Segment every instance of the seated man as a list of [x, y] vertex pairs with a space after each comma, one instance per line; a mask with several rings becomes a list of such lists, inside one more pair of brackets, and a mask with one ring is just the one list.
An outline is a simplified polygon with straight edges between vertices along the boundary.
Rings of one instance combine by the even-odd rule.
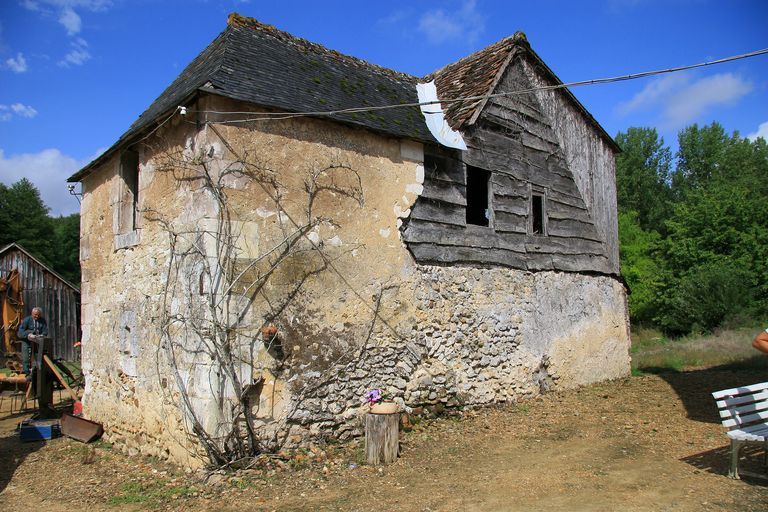
[[41, 339], [48, 335], [47, 323], [42, 314], [42, 309], [38, 307], [33, 307], [31, 315], [23, 319], [19, 327], [17, 335], [21, 342], [22, 362], [23, 370], [29, 380], [31, 378], [30, 365], [30, 343], [37, 341], [38, 336]]

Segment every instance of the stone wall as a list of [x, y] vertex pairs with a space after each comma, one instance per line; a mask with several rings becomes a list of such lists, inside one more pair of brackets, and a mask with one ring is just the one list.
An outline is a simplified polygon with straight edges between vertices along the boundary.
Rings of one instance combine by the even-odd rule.
[[[534, 273], [512, 269], [417, 265], [400, 239], [400, 228], [421, 191], [424, 177], [422, 146], [321, 120], [296, 119], [245, 127], [222, 124], [198, 127], [175, 119], [140, 148], [139, 206], [145, 216], [128, 246], [123, 237], [116, 241], [112, 215], [121, 191], [117, 156], [85, 179], [82, 209], [83, 321], [83, 358], [86, 386], [84, 401], [86, 415], [105, 424], [108, 439], [130, 451], [163, 456], [183, 464], [200, 465], [201, 451], [188, 433], [189, 421], [178, 387], [186, 388], [192, 409], [212, 431], [229, 419], [217, 413], [217, 402], [242, 391], [227, 389], [215, 397], [217, 368], [200, 355], [186, 356], [171, 366], [160, 327], [169, 308], [182, 312], [197, 298], [195, 275], [164, 305], [169, 265], [168, 232], [149, 217], [172, 219], [175, 231], [188, 232], [210, 225], [217, 217], [214, 203], [206, 192], [157, 169], [166, 153], [202, 150], [216, 158], [218, 173], [234, 160], [231, 150], [255, 155], [276, 174], [284, 210], [278, 212], [263, 186], [232, 178], [228, 194], [237, 222], [239, 259], [253, 262], [274, 248], [288, 219], [305, 216], [304, 189], [308, 173], [328, 165], [343, 164], [358, 173], [364, 197], [362, 205], [333, 193], [324, 194], [314, 206], [314, 212], [330, 219], [307, 234], [307, 247], [322, 247], [327, 259], [322, 272], [308, 273], [300, 289], [294, 287], [297, 277], [317, 263], [316, 251], [308, 250], [278, 269], [244, 316], [241, 336], [250, 358], [241, 370], [243, 381], [251, 382], [257, 428], [266, 447], [301, 444], [316, 436], [346, 437], [358, 433], [363, 393], [373, 387], [383, 387], [409, 407], [428, 404], [475, 405], [515, 400], [551, 389], [571, 387], [629, 374], [629, 342], [624, 289], [614, 278], [551, 272]], [[261, 342], [259, 330], [267, 318], [276, 324], [282, 349], [277, 355]], [[243, 110], [243, 105], [210, 96], [194, 110]]]
[[391, 299], [408, 305], [409, 318], [396, 325], [396, 332], [384, 330], [364, 349], [362, 360], [333, 371], [337, 378], [317, 396], [300, 404], [296, 417], [309, 433], [325, 432], [343, 436], [361, 434], [356, 417], [366, 411], [360, 402], [366, 390], [378, 387], [384, 388], [406, 406], [471, 406], [520, 400], [553, 389], [566, 389], [594, 382], [627, 376], [629, 368], [629, 343], [623, 286], [612, 278], [550, 272], [535, 273], [499, 268], [413, 266]]

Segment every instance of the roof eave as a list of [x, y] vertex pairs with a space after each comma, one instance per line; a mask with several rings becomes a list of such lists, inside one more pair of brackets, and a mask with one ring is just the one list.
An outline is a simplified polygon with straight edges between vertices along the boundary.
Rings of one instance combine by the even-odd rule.
[[[336, 117], [317, 115], [303, 114], [302, 117], [306, 117], [314, 119], [319, 119], [341, 124], [352, 127], [367, 130], [376, 133], [399, 139], [406, 139], [428, 144], [437, 144], [436, 140], [421, 137], [395, 133], [382, 129]], [[279, 108], [281, 112], [294, 112], [296, 111], [286, 110], [279, 107], [257, 103], [233, 94], [208, 88], [200, 88], [198, 92], [222, 97], [270, 109], [273, 108]]]
[[[135, 131], [129, 130], [124, 133], [116, 142], [100, 155], [67, 179], [67, 182], [72, 183], [79, 182], [92, 173], [94, 169], [106, 161], [119, 150], [134, 143], [141, 137], [155, 128], [176, 110], [179, 106], [174, 106], [154, 118], [154, 119]], [[186, 96], [183, 100], [178, 103], [181, 105], [187, 105], [195, 99], [202, 89], [198, 88]], [[206, 92], [211, 92], [207, 89]]]

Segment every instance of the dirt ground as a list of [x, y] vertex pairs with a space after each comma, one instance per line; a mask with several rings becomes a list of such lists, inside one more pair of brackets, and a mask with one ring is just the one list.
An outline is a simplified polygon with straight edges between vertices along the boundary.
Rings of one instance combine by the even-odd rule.
[[[458, 415], [417, 421], [412, 430], [401, 434], [402, 452], [400, 460], [382, 469], [361, 465], [362, 443], [323, 446], [289, 457], [264, 459], [258, 468], [213, 475], [203, 484], [198, 474], [188, 474], [158, 461], [127, 456], [103, 443], [91, 447], [63, 438], [44, 443], [20, 443], [12, 428], [20, 418], [0, 415], [0, 502], [5, 510], [148, 510], [352, 510], [445, 511], [465, 510], [664, 511], [768, 511], [768, 482], [746, 479], [738, 481], [727, 478], [727, 440], [717, 418], [710, 391], [767, 380], [763, 371], [702, 370], [641, 376], [567, 392], [553, 393], [513, 406], [472, 411]], [[747, 470], [762, 471], [760, 451], [750, 450], [742, 464]]]

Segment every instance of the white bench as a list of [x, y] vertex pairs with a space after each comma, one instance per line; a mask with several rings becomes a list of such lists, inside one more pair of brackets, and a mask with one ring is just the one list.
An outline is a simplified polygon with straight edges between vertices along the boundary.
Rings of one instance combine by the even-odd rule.
[[[735, 479], [739, 478], [738, 464], [741, 450], [746, 443], [761, 443], [765, 449], [765, 462], [768, 462], [768, 382], [751, 385], [714, 392], [711, 396], [715, 398], [723, 426], [728, 429], [727, 435], [731, 441], [731, 460], [729, 472], [729, 476]], [[743, 472], [743, 474], [765, 478], [766, 476]]]

